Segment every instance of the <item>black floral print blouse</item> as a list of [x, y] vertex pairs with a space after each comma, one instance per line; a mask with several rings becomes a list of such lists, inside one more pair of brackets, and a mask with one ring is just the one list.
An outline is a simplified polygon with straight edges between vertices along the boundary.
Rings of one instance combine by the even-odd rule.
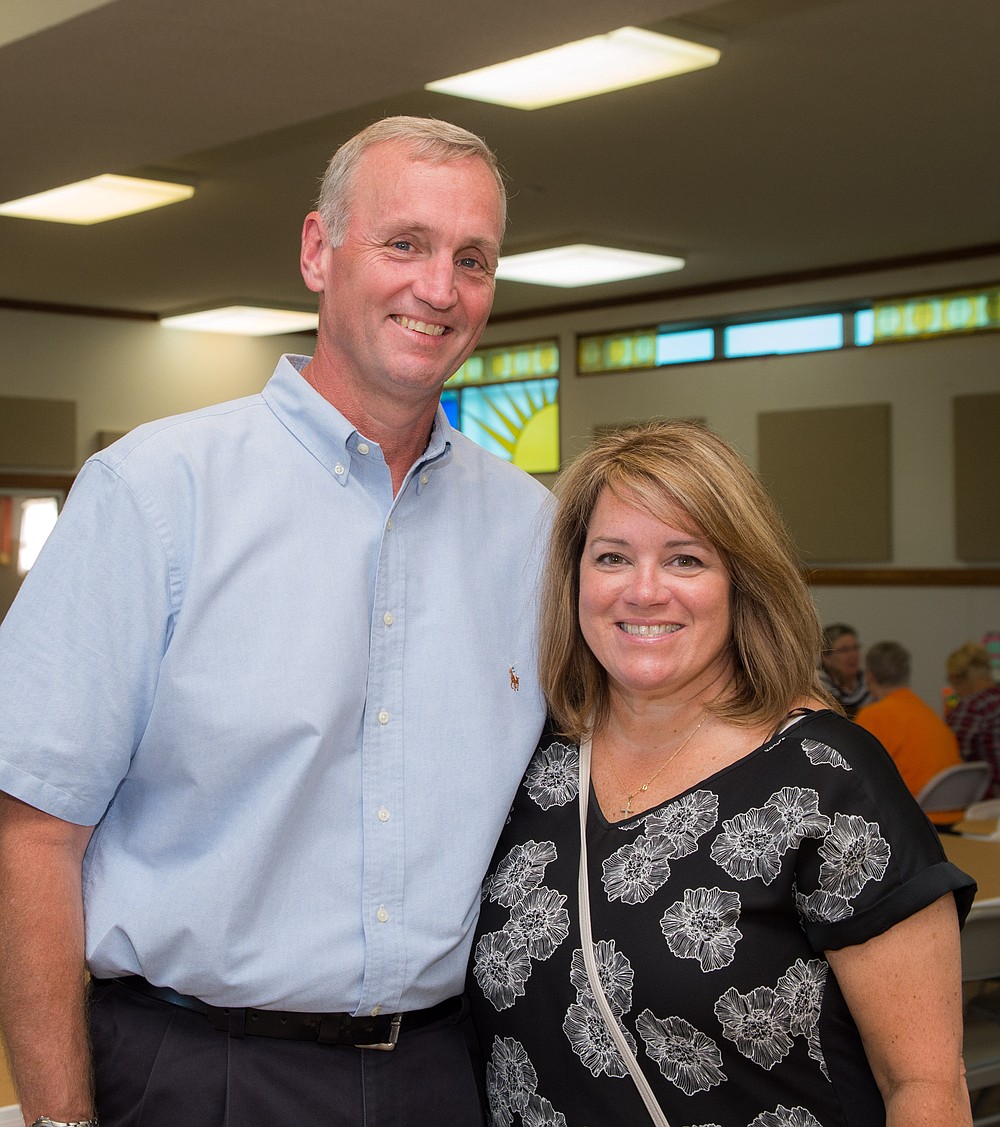
[[[866, 941], [953, 890], [963, 920], [974, 895], [975, 883], [946, 860], [935, 832], [908, 793], [888, 755], [869, 734], [830, 711], [809, 714], [738, 762], [658, 807], [619, 823], [608, 823], [591, 794], [587, 835], [592, 929], [603, 990], [672, 1127], [880, 1127], [885, 1113], [858, 1034], [823, 952]], [[593, 1001], [583, 963], [577, 916], [579, 833], [577, 746], [546, 734], [527, 770], [487, 878], [469, 978], [473, 1011], [487, 1064], [487, 1088], [494, 1127], [634, 1127], [650, 1120]]]

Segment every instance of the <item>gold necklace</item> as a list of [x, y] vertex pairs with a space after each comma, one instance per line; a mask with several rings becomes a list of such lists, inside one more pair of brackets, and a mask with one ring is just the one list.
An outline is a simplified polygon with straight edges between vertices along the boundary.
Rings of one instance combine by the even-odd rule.
[[659, 775], [683, 750], [702, 726], [707, 718], [707, 712], [683, 741], [660, 765], [651, 777], [642, 785], [630, 793], [621, 776], [615, 763], [613, 754], [609, 756], [612, 769], [626, 798], [626, 802], [620, 813], [627, 817], [632, 813], [631, 805], [634, 798], [638, 795], [646, 792]]

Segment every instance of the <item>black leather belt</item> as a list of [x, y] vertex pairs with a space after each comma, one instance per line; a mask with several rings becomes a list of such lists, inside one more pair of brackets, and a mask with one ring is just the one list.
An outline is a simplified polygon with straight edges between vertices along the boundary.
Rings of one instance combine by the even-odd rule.
[[395, 1047], [401, 1032], [409, 1032], [460, 1013], [464, 998], [456, 996], [423, 1010], [363, 1017], [355, 1017], [345, 1013], [312, 1013], [212, 1006], [194, 997], [181, 994], [169, 988], [155, 986], [140, 976], [123, 976], [115, 979], [94, 980], [95, 985], [117, 983], [129, 990], [206, 1015], [213, 1027], [234, 1037], [255, 1036], [300, 1040], [390, 1051]]

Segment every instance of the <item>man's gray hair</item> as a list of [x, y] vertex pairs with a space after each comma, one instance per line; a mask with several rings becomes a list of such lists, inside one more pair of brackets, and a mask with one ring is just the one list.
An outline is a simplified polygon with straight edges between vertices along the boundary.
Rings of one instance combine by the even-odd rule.
[[909, 652], [899, 643], [892, 641], [884, 641], [872, 646], [867, 652], [865, 659], [865, 667], [880, 686], [887, 688], [896, 688], [908, 685], [910, 681], [911, 664]]
[[361, 158], [373, 146], [388, 142], [398, 142], [407, 145], [414, 159], [436, 163], [445, 163], [475, 157], [484, 161], [496, 181], [499, 201], [501, 237], [506, 224], [507, 210], [506, 188], [494, 154], [482, 139], [462, 127], [435, 119], [404, 116], [394, 116], [377, 121], [347, 141], [337, 149], [330, 161], [323, 178], [316, 207], [322, 219], [331, 246], [343, 244], [350, 218], [353, 178]]

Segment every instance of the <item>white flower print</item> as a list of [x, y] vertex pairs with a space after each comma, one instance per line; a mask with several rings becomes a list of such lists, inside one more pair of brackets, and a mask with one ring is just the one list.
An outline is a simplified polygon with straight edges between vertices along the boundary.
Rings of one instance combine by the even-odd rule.
[[672, 859], [682, 858], [696, 851], [699, 838], [716, 825], [718, 818], [718, 796], [711, 791], [699, 790], [683, 796], [645, 817], [644, 833], [650, 837], [660, 836], [666, 838], [670, 846], [668, 856]]
[[510, 1108], [518, 1112], [522, 1112], [529, 1098], [537, 1090], [537, 1074], [522, 1044], [514, 1038], [503, 1038], [495, 1037], [487, 1070], [487, 1083], [494, 1120], [497, 1120], [497, 1108]]
[[818, 1024], [810, 1032], [807, 1037], [808, 1055], [811, 1059], [817, 1061], [821, 1071], [825, 1078], [829, 1080], [829, 1072], [825, 1060], [820, 1040]]
[[558, 857], [554, 843], [550, 841], [537, 842], [530, 840], [524, 843], [515, 845], [499, 863], [495, 872], [488, 880], [490, 887], [489, 898], [505, 907], [510, 907], [543, 882], [546, 865]]
[[711, 853], [713, 860], [731, 876], [740, 881], [760, 877], [766, 885], [772, 883], [780, 870], [780, 857], [778, 846], [783, 827], [781, 818], [775, 807], [766, 806], [751, 809], [723, 822], [723, 829], [712, 843]]
[[[594, 946], [594, 954], [600, 985], [611, 1009], [617, 1017], [628, 1012], [632, 1006], [632, 989], [634, 973], [629, 961], [623, 953], [617, 951], [615, 940], [600, 940]], [[593, 1001], [593, 995], [591, 990], [581, 949], [575, 949], [571, 961], [570, 980], [577, 992], [577, 1001]]]
[[703, 972], [710, 972], [729, 965], [735, 957], [735, 945], [743, 937], [736, 925], [740, 916], [740, 898], [736, 892], [715, 888], [686, 889], [682, 900], [677, 901], [666, 910], [660, 921], [660, 926], [671, 952], [679, 958], [698, 959]]
[[489, 1111], [488, 1121], [491, 1127], [513, 1127], [513, 1111], [510, 1106], [501, 1095], [497, 1082], [497, 1073], [491, 1061], [486, 1064], [485, 1075], [486, 1095]]
[[775, 809], [780, 816], [782, 829], [777, 845], [780, 853], [796, 847], [807, 837], [821, 838], [830, 831], [830, 818], [819, 812], [819, 794], [811, 788], [786, 787], [775, 793], [767, 800], [766, 805]]
[[801, 746], [812, 763], [816, 765], [825, 764], [848, 771], [852, 771], [851, 767], [841, 754], [827, 744], [818, 741], [805, 739], [801, 741]]
[[727, 1078], [721, 1068], [722, 1056], [715, 1041], [680, 1017], [658, 1018], [648, 1009], [644, 1009], [636, 1019], [636, 1027], [645, 1045], [647, 1054], [655, 1061], [664, 1077], [687, 1095], [709, 1090]]
[[670, 846], [667, 840], [661, 837], [651, 838], [641, 835], [632, 842], [622, 846], [603, 862], [603, 884], [609, 900], [620, 900], [626, 904], [633, 905], [643, 903], [666, 882], [670, 875], [669, 855]]
[[817, 889], [807, 897], [796, 891], [795, 898], [796, 906], [801, 917], [807, 921], [837, 922], [853, 915], [854, 911], [853, 906], [842, 896]]
[[475, 949], [473, 973], [484, 995], [497, 1011], [509, 1008], [517, 998], [525, 994], [525, 984], [531, 973], [531, 962], [526, 945], [522, 940], [506, 931], [486, 933], [480, 939]]
[[747, 1127], [824, 1127], [807, 1109], [800, 1106], [790, 1109], [779, 1105], [773, 1112], [765, 1112], [755, 1118]]
[[543, 886], [533, 890], [512, 907], [510, 919], [503, 929], [526, 946], [528, 954], [532, 959], [547, 960], [569, 933], [569, 914], [563, 907], [568, 897]]
[[[590, 999], [570, 1005], [563, 1023], [563, 1028], [574, 1052], [594, 1077], [604, 1074], [614, 1077], [624, 1077], [627, 1073], [627, 1068], [594, 1002]], [[635, 1041], [630, 1032], [618, 1024], [631, 1050], [635, 1052]]]
[[828, 965], [824, 960], [814, 959], [807, 963], [798, 958], [795, 963], [777, 982], [776, 991], [789, 1007], [789, 1026], [791, 1034], [808, 1036], [818, 1023], [828, 969]]
[[566, 1120], [563, 1114], [555, 1111], [549, 1101], [535, 1094], [529, 1097], [522, 1113], [522, 1120], [524, 1127], [566, 1127]]
[[577, 746], [558, 742], [554, 742], [536, 753], [528, 767], [523, 784], [534, 802], [544, 810], [557, 806], [564, 806], [576, 798], [579, 788], [578, 768], [579, 764], [579, 752]]
[[853, 899], [870, 880], [882, 880], [891, 856], [890, 844], [880, 835], [878, 824], [866, 822], [861, 816], [838, 813], [834, 819], [833, 828], [820, 847], [819, 854], [825, 859], [819, 871], [819, 883], [822, 889]]
[[716, 1001], [714, 1011], [723, 1026], [724, 1035], [735, 1044], [739, 1052], [767, 1071], [787, 1055], [793, 1043], [788, 1031], [789, 1023], [788, 1005], [769, 987], [759, 987], [743, 996], [733, 986]]

